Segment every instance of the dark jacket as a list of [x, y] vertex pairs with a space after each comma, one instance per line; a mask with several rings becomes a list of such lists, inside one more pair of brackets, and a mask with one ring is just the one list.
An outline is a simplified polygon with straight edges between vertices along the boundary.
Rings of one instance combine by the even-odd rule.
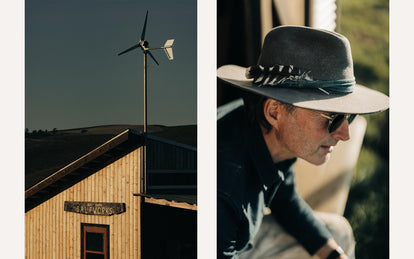
[[296, 159], [286, 160], [274, 165], [262, 135], [259, 126], [252, 126], [248, 124], [242, 103], [238, 101], [229, 107], [220, 110], [219, 119], [217, 125], [217, 242], [218, 258], [238, 258], [238, 254], [251, 248], [253, 239], [257, 232], [261, 223], [265, 207], [269, 207], [273, 215], [280, 224], [301, 243], [310, 254], [314, 254], [318, 249], [322, 247], [331, 236], [326, 227], [315, 218], [311, 209], [298, 194], [295, 187], [292, 166]]

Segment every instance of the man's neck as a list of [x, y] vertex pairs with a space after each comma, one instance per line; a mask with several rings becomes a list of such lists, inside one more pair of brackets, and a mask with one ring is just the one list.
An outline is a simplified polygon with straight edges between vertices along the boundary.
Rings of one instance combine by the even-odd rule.
[[274, 163], [277, 163], [285, 160], [294, 158], [295, 156], [288, 151], [285, 146], [281, 143], [277, 137], [277, 134], [275, 128], [273, 128], [269, 131], [262, 126], [260, 124], [261, 131], [265, 142], [272, 159]]

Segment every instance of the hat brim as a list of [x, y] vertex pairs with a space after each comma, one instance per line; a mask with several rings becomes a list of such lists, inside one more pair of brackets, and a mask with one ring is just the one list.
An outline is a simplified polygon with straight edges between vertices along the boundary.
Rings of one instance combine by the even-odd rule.
[[235, 65], [227, 65], [220, 67], [217, 71], [217, 76], [222, 80], [236, 87], [286, 103], [299, 107], [309, 109], [336, 113], [367, 114], [380, 112], [389, 108], [389, 97], [382, 93], [357, 84], [353, 92], [345, 94], [343, 93], [326, 93], [318, 89], [304, 89], [269, 86], [258, 87], [253, 84], [252, 79], [246, 79], [245, 74], [246, 68]]

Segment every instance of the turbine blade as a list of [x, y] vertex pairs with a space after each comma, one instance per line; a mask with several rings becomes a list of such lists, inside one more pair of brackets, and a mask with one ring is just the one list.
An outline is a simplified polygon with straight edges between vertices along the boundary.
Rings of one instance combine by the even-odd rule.
[[147, 52], [150, 56], [155, 62], [158, 66], [159, 64], [155, 58], [149, 50], [148, 52]]
[[140, 40], [144, 40], [145, 38], [146, 25], [147, 23], [148, 10], [147, 10], [145, 19], [143, 28]]
[[139, 43], [135, 45], [119, 53], [118, 52], [118, 56], [119, 56], [130, 51], [139, 47], [140, 47], [140, 44]]

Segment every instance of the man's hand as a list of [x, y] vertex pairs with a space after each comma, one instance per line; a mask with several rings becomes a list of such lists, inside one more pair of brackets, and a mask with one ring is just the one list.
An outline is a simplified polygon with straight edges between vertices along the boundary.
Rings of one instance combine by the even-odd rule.
[[[316, 252], [316, 254], [319, 258], [324, 259], [326, 259], [332, 251], [336, 249], [339, 246], [334, 239], [329, 239], [325, 245]], [[349, 257], [344, 253], [337, 258], [342, 259], [349, 259]]]

